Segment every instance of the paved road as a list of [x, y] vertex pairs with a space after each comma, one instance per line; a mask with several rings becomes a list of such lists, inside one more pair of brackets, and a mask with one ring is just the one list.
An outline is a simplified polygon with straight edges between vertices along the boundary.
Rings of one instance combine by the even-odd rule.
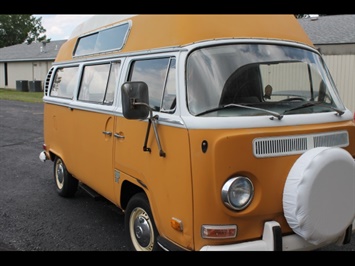
[[[127, 251], [127, 242], [124, 236], [124, 225], [123, 216], [117, 207], [103, 199], [96, 200], [80, 189], [74, 199], [65, 199], [56, 195], [53, 178], [53, 163], [49, 161], [42, 163], [38, 157], [43, 141], [43, 104], [26, 103], [0, 100], [0, 250], [31, 251]], [[350, 245], [339, 247], [334, 245], [320, 250], [331, 251], [355, 251], [355, 234]]]
[[127, 250], [127, 243], [124, 236], [124, 225], [123, 216], [117, 207], [103, 199], [96, 200], [80, 189], [74, 199], [65, 199], [56, 195], [53, 178], [53, 163], [49, 161], [43, 163], [39, 160], [38, 155], [42, 148], [43, 138], [43, 104], [26, 103], [0, 100], [0, 214], [0, 249], [5, 250], [34, 251], [123, 251]]

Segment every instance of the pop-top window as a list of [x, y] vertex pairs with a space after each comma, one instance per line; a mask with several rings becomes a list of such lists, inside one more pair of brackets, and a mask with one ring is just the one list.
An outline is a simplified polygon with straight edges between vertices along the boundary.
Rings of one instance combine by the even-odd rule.
[[127, 37], [129, 29], [129, 23], [126, 23], [107, 29], [102, 30], [89, 35], [84, 36], [79, 38], [74, 52], [74, 56], [79, 56], [92, 54], [122, 49]]

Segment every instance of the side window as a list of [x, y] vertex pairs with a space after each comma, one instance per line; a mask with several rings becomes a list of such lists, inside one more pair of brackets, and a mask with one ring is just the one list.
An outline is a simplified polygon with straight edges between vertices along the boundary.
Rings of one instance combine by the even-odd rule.
[[112, 62], [114, 63], [109, 63], [93, 65], [88, 65], [84, 67], [83, 72], [78, 99], [78, 100], [83, 101], [101, 104], [112, 105], [114, 97], [114, 94], [116, 83], [118, 76], [119, 62]]
[[129, 81], [144, 81], [148, 85], [149, 91], [149, 103], [152, 108], [156, 111], [169, 112], [173, 112], [171, 106], [173, 103], [176, 95], [175, 88], [175, 59], [171, 58], [161, 58], [157, 59], [138, 60], [133, 63], [131, 68], [130, 73]]
[[78, 78], [78, 68], [77, 66], [75, 67], [66, 67], [58, 68], [56, 71], [54, 79], [50, 93], [50, 96], [63, 98], [72, 99], [74, 90], [77, 84]]

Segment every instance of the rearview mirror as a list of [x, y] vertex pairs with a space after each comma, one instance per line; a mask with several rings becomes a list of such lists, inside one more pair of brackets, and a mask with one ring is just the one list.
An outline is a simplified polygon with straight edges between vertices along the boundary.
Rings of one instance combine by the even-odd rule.
[[150, 111], [149, 102], [148, 86], [145, 82], [137, 81], [132, 82], [127, 82], [123, 84], [121, 88], [122, 102], [122, 108], [124, 117], [128, 119], [146, 119]]

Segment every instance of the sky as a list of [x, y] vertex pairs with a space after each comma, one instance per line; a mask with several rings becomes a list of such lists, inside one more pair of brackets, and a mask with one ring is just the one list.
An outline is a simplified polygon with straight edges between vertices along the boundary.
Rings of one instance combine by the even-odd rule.
[[52, 41], [68, 39], [71, 33], [77, 25], [78, 25], [94, 15], [86, 15], [82, 14], [78, 15], [72, 14], [59, 15], [37, 14], [32, 15], [37, 18], [42, 16], [41, 24], [46, 30], [45, 34], [47, 37], [47, 39], [51, 39]]

